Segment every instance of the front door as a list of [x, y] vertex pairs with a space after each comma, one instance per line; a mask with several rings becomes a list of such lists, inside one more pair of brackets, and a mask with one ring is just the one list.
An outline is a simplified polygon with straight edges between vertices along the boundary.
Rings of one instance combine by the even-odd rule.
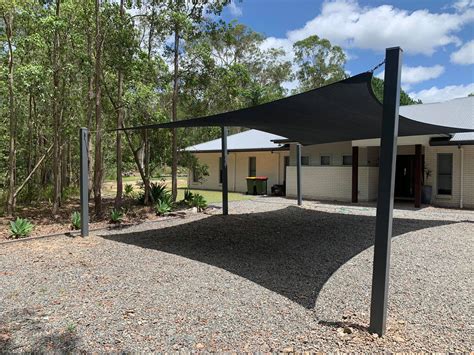
[[402, 198], [414, 198], [414, 179], [415, 155], [397, 155], [396, 168], [395, 193], [395, 197]]

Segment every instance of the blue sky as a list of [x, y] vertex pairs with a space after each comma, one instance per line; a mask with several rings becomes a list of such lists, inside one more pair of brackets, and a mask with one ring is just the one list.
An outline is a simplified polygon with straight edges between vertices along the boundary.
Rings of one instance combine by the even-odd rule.
[[[474, 0], [439, 1], [435, 0], [403, 0], [393, 1], [371, 0], [245, 0], [241, 2], [235, 1], [225, 11], [223, 15], [226, 20], [235, 19], [266, 35], [267, 39], [262, 47], [283, 47], [291, 60], [293, 42], [313, 34], [329, 39], [334, 44], [340, 45], [348, 55], [346, 68], [349, 73], [354, 74], [368, 70], [384, 59], [384, 48], [400, 44], [404, 51], [402, 82], [403, 88], [413, 96], [427, 102], [441, 101], [464, 96], [474, 91]], [[296, 83], [287, 83], [288, 88], [294, 87]], [[383, 75], [380, 69], [376, 74]]]

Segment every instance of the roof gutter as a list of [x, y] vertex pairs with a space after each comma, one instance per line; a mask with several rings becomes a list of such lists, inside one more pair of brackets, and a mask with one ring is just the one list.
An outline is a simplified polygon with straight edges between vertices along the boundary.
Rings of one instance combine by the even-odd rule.
[[464, 140], [454, 141], [450, 140], [452, 139], [451, 137], [447, 138], [441, 138], [435, 137], [430, 139], [430, 146], [453, 146], [470, 145], [474, 145], [474, 140]]

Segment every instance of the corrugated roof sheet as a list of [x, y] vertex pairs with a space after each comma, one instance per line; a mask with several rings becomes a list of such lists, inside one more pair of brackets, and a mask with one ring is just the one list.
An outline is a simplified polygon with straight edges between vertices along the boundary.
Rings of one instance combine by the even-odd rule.
[[[280, 144], [273, 143], [272, 140], [280, 139], [284, 139], [284, 137], [254, 129], [250, 130], [228, 136], [227, 145], [229, 150], [248, 150], [252, 149], [257, 150], [264, 150], [277, 149], [283, 146]], [[207, 142], [189, 147], [184, 150], [188, 151], [221, 151], [221, 139], [215, 139]]]

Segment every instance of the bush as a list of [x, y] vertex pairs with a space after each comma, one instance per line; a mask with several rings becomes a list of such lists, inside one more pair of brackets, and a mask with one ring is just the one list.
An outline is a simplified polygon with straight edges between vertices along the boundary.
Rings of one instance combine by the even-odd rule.
[[76, 211], [72, 213], [71, 220], [71, 226], [73, 230], [77, 230], [80, 229], [81, 225], [81, 214], [78, 212]]
[[186, 189], [184, 193], [184, 199], [185, 203], [189, 205], [191, 204], [194, 197], [194, 194], [188, 189]]
[[123, 218], [123, 213], [121, 210], [113, 209], [111, 212], [110, 217], [110, 221], [111, 223], [115, 223], [117, 224], [122, 222]]
[[126, 184], [124, 189], [124, 193], [125, 197], [132, 197], [133, 191], [133, 185], [129, 184]]
[[194, 194], [191, 204], [192, 207], [196, 207], [198, 210], [200, 212], [207, 208], [207, 202], [203, 196], [199, 194]]
[[[158, 200], [162, 199], [164, 195], [169, 194], [169, 192], [166, 188], [166, 184], [162, 183], [150, 183], [150, 191], [152, 198], [153, 196], [153, 201], [157, 202]], [[137, 201], [141, 204], [143, 205], [145, 201], [145, 194], [143, 190], [138, 196]]]
[[157, 201], [157, 202], [155, 206], [155, 212], [159, 215], [163, 215], [168, 213], [172, 211], [175, 205], [174, 204], [172, 197], [172, 196], [169, 192], [165, 194]]
[[26, 237], [30, 235], [34, 227], [34, 225], [28, 220], [17, 217], [16, 221], [11, 221], [10, 224], [10, 232], [12, 237], [16, 239], [18, 238], [22, 238]]

